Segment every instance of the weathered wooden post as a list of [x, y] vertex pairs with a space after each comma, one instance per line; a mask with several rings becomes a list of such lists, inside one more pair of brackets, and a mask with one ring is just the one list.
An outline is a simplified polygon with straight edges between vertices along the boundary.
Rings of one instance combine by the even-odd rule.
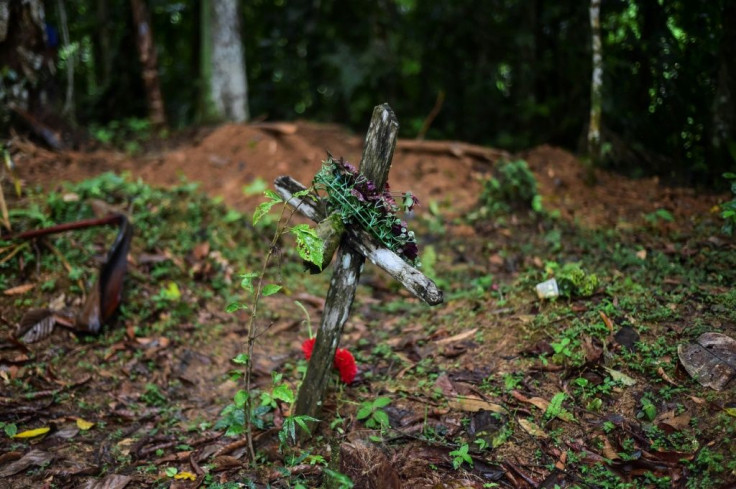
[[[443, 299], [443, 294], [432, 281], [393, 252], [379, 243], [365, 230], [348, 225], [334, 261], [335, 267], [327, 295], [322, 319], [306, 375], [298, 394], [295, 415], [306, 415], [317, 418], [320, 413], [336, 350], [354, 298], [361, 270], [366, 258], [386, 271], [415, 295], [431, 305], [440, 304]], [[386, 103], [374, 108], [361, 159], [360, 172], [375, 184], [377, 189], [382, 189], [386, 183], [397, 138], [398, 123], [392, 110]], [[308, 199], [292, 198], [293, 194], [304, 189], [303, 185], [289, 177], [281, 176], [275, 182], [276, 191], [288, 202], [306, 216], [318, 222], [326, 217], [324, 207]]]

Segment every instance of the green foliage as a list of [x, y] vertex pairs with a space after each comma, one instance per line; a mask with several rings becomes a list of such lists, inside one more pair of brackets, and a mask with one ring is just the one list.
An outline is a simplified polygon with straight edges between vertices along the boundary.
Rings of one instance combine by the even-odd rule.
[[151, 129], [150, 122], [146, 119], [133, 117], [120, 120], [114, 120], [104, 125], [92, 124], [89, 129], [93, 137], [102, 144], [114, 146], [123, 149], [129, 153], [135, 153], [141, 150], [141, 144], [151, 138]]
[[722, 176], [731, 182], [730, 190], [734, 196], [734, 199], [725, 203], [721, 206], [722, 210], [721, 216], [725, 221], [723, 228], [724, 232], [730, 235], [732, 235], [736, 229], [736, 173], [726, 173]]
[[356, 417], [359, 420], [364, 420], [366, 427], [373, 429], [386, 429], [389, 425], [389, 419], [387, 414], [382, 409], [391, 403], [391, 399], [387, 397], [379, 397], [371, 401], [366, 401], [360, 404]]
[[320, 270], [324, 259], [323, 250], [324, 243], [315, 230], [315, 229], [306, 224], [299, 224], [294, 226], [288, 231], [295, 236], [296, 242], [296, 248], [299, 255], [302, 259], [313, 264]]
[[452, 458], [452, 463], [455, 470], [459, 469], [463, 463], [466, 463], [472, 467], [473, 467], [473, 460], [469, 453], [469, 447], [467, 443], [463, 444], [457, 449], [453, 451], [449, 452], [449, 454]]
[[2, 428], [7, 437], [11, 438], [18, 432], [16, 424], [12, 423], [2, 422], [0, 420], [0, 428]]
[[541, 199], [538, 193], [536, 180], [525, 160], [505, 161], [498, 162], [494, 170], [494, 176], [484, 181], [480, 201], [482, 207], [481, 212], [486, 212], [491, 215], [510, 212], [512, 210], [521, 210], [528, 209], [538, 212], [542, 212]]
[[599, 284], [597, 275], [584, 271], [578, 263], [567, 263], [555, 271], [554, 274], [558, 284], [560, 294], [565, 297], [589, 297], [595, 292]]

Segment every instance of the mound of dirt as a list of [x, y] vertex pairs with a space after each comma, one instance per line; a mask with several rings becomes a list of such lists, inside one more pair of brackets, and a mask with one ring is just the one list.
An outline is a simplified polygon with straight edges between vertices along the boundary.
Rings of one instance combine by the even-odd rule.
[[[213, 196], [221, 196], [226, 203], [241, 210], [251, 209], [263, 198], [259, 195], [245, 195], [242, 188], [260, 177], [269, 183], [279, 175], [288, 174], [305, 184], [310, 182], [328, 151], [353, 163], [360, 162], [362, 139], [335, 125], [300, 122], [293, 124], [227, 124], [213, 129], [201, 130], [172, 150], [149, 151], [137, 157], [114, 151], [71, 152], [53, 153], [23, 142], [17, 148], [16, 160], [26, 183], [50, 188], [62, 181], [78, 181], [106, 171], [127, 171], [151, 184], [168, 186], [180, 182], [182, 178], [201, 183], [203, 190]], [[671, 188], [660, 185], [656, 178], [633, 180], [601, 170], [596, 171], [597, 184], [590, 186], [584, 183], [584, 168], [577, 158], [566, 150], [544, 145], [514, 156], [526, 159], [537, 177], [546, 208], [559, 210], [563, 218], [574, 220], [587, 227], [636, 225], [658, 209], [664, 209], [679, 221], [689, 221], [689, 216], [706, 215], [723, 196], [699, 195], [693, 189]], [[513, 156], [503, 151], [457, 142], [400, 140], [396, 149], [389, 181], [395, 191], [412, 191], [425, 205], [432, 200], [445, 204], [450, 215], [460, 215], [476, 205], [481, 188], [481, 180], [489, 176], [495, 161]]]

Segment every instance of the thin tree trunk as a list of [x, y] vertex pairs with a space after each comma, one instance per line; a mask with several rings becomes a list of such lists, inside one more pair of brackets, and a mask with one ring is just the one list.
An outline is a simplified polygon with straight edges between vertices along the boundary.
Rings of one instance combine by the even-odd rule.
[[131, 0], [133, 15], [136, 31], [137, 42], [142, 69], [142, 74], [146, 92], [150, 121], [156, 127], [166, 126], [166, 122], [163, 99], [161, 92], [158, 74], [157, 59], [148, 10], [144, 0]]
[[[63, 114], [70, 118], [73, 123], [75, 121], [74, 86], [74, 74], [76, 58], [76, 53], [69, 52], [67, 56], [66, 63], [66, 67], [67, 85], [64, 105], [62, 110]], [[70, 47], [70, 37], [68, 28], [67, 15], [64, 0], [57, 0], [57, 5], [61, 27], [62, 37], [65, 47]]]
[[240, 0], [212, 0], [202, 2], [202, 34], [201, 69], [204, 91], [203, 104], [204, 108], [203, 113], [204, 117], [241, 122], [249, 118], [245, 56], [241, 33]]
[[113, 64], [113, 49], [110, 22], [111, 24], [110, 11], [108, 0], [97, 0], [96, 13], [97, 28], [94, 34], [96, 41], [93, 47], [95, 57], [96, 81], [99, 91], [102, 92], [108, 87], [111, 81]]
[[592, 71], [590, 105], [590, 115], [588, 133], [588, 151], [592, 166], [596, 166], [599, 162], [601, 157], [601, 138], [600, 134], [602, 106], [602, 78], [603, 74], [602, 53], [602, 48], [600, 26], [600, 0], [591, 0], [590, 5], [590, 19], [592, 51]]
[[716, 91], [713, 104], [713, 114], [711, 136], [711, 143], [716, 153], [715, 157], [731, 143], [736, 140], [736, 9], [736, 4], [732, 3], [724, 8], [722, 20], [723, 28], [719, 54], [719, 67]]

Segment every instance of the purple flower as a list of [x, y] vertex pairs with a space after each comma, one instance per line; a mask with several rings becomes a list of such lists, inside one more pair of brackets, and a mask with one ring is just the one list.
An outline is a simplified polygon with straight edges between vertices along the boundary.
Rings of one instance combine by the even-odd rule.
[[365, 202], [366, 201], [363, 194], [355, 188], [351, 189], [350, 193], [361, 202]]
[[418, 254], [418, 248], [415, 242], [407, 242], [404, 246], [402, 250], [402, 254], [409, 260], [413, 261], [417, 258]]

